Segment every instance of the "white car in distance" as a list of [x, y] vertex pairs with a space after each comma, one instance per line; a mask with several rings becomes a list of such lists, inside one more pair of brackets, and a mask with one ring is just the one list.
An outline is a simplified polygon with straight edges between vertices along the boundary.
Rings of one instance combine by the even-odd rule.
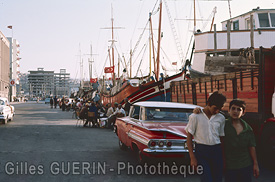
[[11, 106], [7, 98], [1, 97], [0, 98], [0, 120], [2, 120], [4, 125], [5, 124], [6, 124], [8, 120], [12, 121], [15, 114], [15, 111], [13, 106]]

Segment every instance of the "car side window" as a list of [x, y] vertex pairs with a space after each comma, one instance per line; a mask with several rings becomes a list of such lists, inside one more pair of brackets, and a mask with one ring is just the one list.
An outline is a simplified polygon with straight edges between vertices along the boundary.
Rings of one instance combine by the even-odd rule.
[[132, 110], [131, 108], [131, 113], [130, 117], [135, 119], [139, 119], [140, 107], [141, 106], [133, 106]]
[[146, 120], [146, 116], [145, 109], [144, 107], [141, 107], [141, 115], [140, 116], [141, 120]]

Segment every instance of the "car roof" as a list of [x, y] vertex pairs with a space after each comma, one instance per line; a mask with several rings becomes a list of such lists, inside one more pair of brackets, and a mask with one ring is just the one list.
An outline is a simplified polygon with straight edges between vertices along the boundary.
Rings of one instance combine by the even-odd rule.
[[4, 97], [0, 97], [0, 100], [8, 100], [8, 99]]
[[169, 102], [153, 101], [140, 101], [142, 102], [137, 102], [132, 105], [138, 106], [147, 107], [167, 108], [178, 108], [189, 109], [193, 109], [197, 107], [201, 107], [196, 105], [183, 103]]

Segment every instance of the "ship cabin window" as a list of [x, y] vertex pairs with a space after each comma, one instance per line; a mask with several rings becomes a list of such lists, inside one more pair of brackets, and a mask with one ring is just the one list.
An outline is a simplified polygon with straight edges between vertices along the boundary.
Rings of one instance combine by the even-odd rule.
[[239, 20], [235, 21], [233, 23], [233, 30], [239, 30]]
[[245, 19], [246, 25], [246, 29], [249, 30], [250, 28], [250, 18], [246, 18], [248, 19]]
[[260, 25], [260, 27], [270, 27], [268, 13], [260, 13], [258, 14]]
[[271, 26], [274, 27], [275, 27], [275, 13], [270, 13], [271, 22]]

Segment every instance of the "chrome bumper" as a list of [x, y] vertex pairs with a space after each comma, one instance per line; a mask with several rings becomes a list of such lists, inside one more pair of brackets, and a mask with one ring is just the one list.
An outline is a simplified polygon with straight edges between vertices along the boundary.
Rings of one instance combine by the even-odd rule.
[[166, 154], [177, 153], [188, 153], [188, 150], [186, 149], [154, 149], [147, 148], [143, 149], [143, 152], [148, 153], [155, 153], [160, 154], [164, 154], [168, 153]]

